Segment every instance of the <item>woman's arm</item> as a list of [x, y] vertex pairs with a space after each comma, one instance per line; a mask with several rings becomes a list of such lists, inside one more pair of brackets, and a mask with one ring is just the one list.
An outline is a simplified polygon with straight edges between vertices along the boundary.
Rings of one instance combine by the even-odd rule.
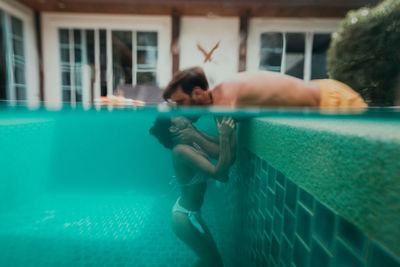
[[[198, 145], [211, 157], [218, 160], [219, 154], [219, 138], [209, 135], [202, 131], [190, 125], [184, 129], [179, 131], [175, 138], [178, 138], [178, 143], [190, 145], [194, 143]], [[235, 126], [230, 137], [230, 143], [232, 155], [230, 162], [233, 163], [235, 159], [236, 145], [236, 137]], [[216, 123], [218, 124], [218, 119], [216, 119]]]
[[[218, 138], [210, 136], [192, 126], [191, 126], [184, 129], [180, 130], [178, 134], [175, 138], [179, 138], [178, 144], [179, 143], [183, 144], [192, 145], [194, 143], [198, 145], [211, 157], [215, 159], [218, 159], [219, 153], [219, 141]], [[218, 142], [215, 142], [215, 140], [218, 140]]]
[[230, 138], [234, 129], [234, 123], [232, 119], [228, 118], [217, 122], [219, 137], [219, 152], [218, 161], [215, 166], [207, 159], [198, 153], [188, 146], [184, 145], [179, 145], [175, 146], [174, 151], [174, 159], [184, 163], [190, 167], [198, 170], [207, 174], [217, 180], [224, 182], [228, 181], [228, 172], [232, 157], [231, 153], [232, 153], [230, 145]]

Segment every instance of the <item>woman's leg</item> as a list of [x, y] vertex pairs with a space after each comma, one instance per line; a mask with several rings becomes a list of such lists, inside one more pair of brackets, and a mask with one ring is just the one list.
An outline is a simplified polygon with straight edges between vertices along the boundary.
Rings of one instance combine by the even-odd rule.
[[192, 224], [189, 220], [186, 214], [175, 212], [172, 215], [172, 226], [173, 230], [178, 237], [184, 242], [197, 254], [200, 259], [198, 266], [212, 266], [219, 267], [223, 266], [222, 260], [215, 243], [213, 239], [209, 230], [203, 221], [199, 221], [206, 233], [200, 233]]

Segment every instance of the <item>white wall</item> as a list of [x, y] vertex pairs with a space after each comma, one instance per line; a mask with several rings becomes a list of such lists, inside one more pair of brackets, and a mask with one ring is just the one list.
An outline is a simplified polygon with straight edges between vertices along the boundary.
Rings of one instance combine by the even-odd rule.
[[42, 28], [43, 62], [44, 64], [44, 78], [45, 96], [49, 106], [58, 107], [61, 103], [62, 98], [61, 91], [61, 77], [59, 56], [58, 31], [59, 28], [95, 29], [143, 31], [157, 31], [159, 44], [157, 73], [159, 86], [164, 88], [171, 78], [172, 68], [172, 60], [170, 51], [171, 35], [171, 16], [140, 16], [118, 15], [77, 14], [43, 13]]
[[[179, 45], [180, 49], [180, 69], [195, 66], [202, 66], [206, 72], [211, 88], [228, 77], [238, 72], [239, 44], [239, 18], [223, 18], [187, 17], [183, 17], [181, 21], [181, 28]], [[211, 50], [219, 40], [220, 44], [213, 54], [211, 62], [203, 63], [204, 57], [202, 53], [198, 50], [197, 46], [198, 42], [207, 52]]]
[[34, 14], [32, 10], [17, 2], [13, 0], [0, 0], [0, 8], [4, 10], [7, 13], [18, 18], [23, 22], [24, 36], [24, 44], [25, 66], [25, 70], [27, 97], [28, 104], [36, 104], [40, 100], [39, 83], [39, 69], [37, 48], [36, 41], [35, 25], [34, 18]]

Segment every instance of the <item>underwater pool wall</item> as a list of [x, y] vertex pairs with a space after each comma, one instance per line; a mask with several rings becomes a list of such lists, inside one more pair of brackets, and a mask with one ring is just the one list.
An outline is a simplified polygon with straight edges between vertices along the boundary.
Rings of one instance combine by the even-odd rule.
[[[237, 175], [227, 184], [223, 186], [222, 197], [225, 201], [225, 213], [234, 218], [231, 223], [224, 221], [226, 229], [235, 225], [242, 232], [234, 234], [238, 237], [235, 247], [231, 247], [237, 255], [238, 266], [400, 266], [400, 141], [398, 135], [400, 123], [388, 120], [320, 119], [288, 119], [251, 119], [241, 123], [239, 129], [239, 154], [235, 171]], [[237, 211], [235, 216], [233, 209]]]
[[6, 119], [2, 118], [0, 122], [0, 146], [1, 150], [0, 157], [1, 167], [0, 184], [0, 214], [13, 209], [22, 203], [26, 203], [35, 198], [46, 190], [48, 175], [48, 166], [50, 162], [50, 152], [53, 139], [54, 120], [46, 118], [14, 118]]

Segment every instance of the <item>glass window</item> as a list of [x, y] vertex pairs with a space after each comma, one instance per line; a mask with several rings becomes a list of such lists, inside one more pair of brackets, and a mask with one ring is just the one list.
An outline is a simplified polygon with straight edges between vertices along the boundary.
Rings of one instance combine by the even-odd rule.
[[281, 66], [283, 46], [283, 33], [262, 33], [261, 36], [261, 42], [260, 57], [259, 68], [261, 69], [279, 72], [281, 71]]
[[286, 68], [285, 73], [298, 78], [303, 79], [304, 73], [304, 64], [305, 42], [305, 33], [286, 33]]
[[330, 34], [314, 34], [313, 42], [312, 57], [312, 62], [311, 79], [319, 79], [328, 78], [327, 72], [326, 53], [329, 47], [331, 39]]
[[83, 76], [84, 66], [91, 62], [94, 62], [94, 30], [70, 29], [59, 29], [59, 36], [61, 71], [62, 101], [67, 102], [73, 101], [76, 102], [81, 102], [83, 93]]
[[95, 62], [95, 56], [94, 45], [95, 47], [94, 40], [94, 30], [87, 30], [86, 33], [86, 43], [87, 59], [87, 63], [94, 66]]
[[23, 33], [23, 24], [21, 20], [17, 18], [12, 16], [11, 19], [11, 31], [13, 35], [17, 36], [22, 37]]
[[141, 85], [142, 84], [155, 84], [156, 77], [156, 73], [154, 72], [138, 72], [137, 75], [137, 84]]
[[62, 81], [62, 85], [66, 87], [71, 85], [71, 81], [70, 76], [71, 76], [70, 69], [68, 68], [64, 71], [62, 71], [62, 77], [61, 75]]
[[7, 76], [6, 55], [6, 48], [5, 41], [7, 40], [5, 37], [5, 31], [6, 31], [4, 22], [5, 16], [2, 10], [0, 10], [0, 100], [6, 100], [7, 98], [7, 93], [6, 95], [7, 89], [7, 82], [8, 78]]
[[137, 45], [140, 46], [148, 46], [157, 47], [158, 43], [157, 32], [138, 32], [137, 35]]
[[101, 96], [107, 96], [107, 40], [107, 34], [106, 30], [102, 29], [100, 30], [99, 31], [99, 39], [100, 45], [99, 43], [100, 49], [100, 86]]
[[[113, 89], [115, 90], [120, 85], [132, 84], [132, 31], [112, 31], [112, 56], [113, 68], [112, 66], [113, 74]], [[115, 95], [118, 92], [114, 92]]]
[[25, 86], [23, 85], [16, 85], [15, 87], [16, 95], [16, 99], [18, 100], [22, 100], [26, 99], [26, 93]]
[[68, 87], [64, 87], [63, 85], [62, 90], [62, 100], [65, 102], [70, 102], [71, 100], [71, 90], [69, 86]]
[[69, 62], [70, 56], [70, 52], [68, 47], [64, 47], [66, 48], [61, 48], [61, 61], [64, 62]]
[[[284, 33], [268, 32], [261, 34], [260, 45], [259, 69], [263, 69], [273, 71], [280, 72], [302, 79], [304, 78], [305, 55], [306, 39], [306, 33], [304, 32]], [[312, 50], [312, 54], [308, 55], [311, 61], [311, 70], [306, 70], [311, 72], [311, 79], [316, 79], [327, 78], [326, 53], [330, 43], [330, 34], [313, 34]], [[311, 46], [311, 39], [307, 39], [309, 43]], [[285, 70], [281, 70], [282, 66], [284, 66]]]
[[136, 61], [136, 84], [141, 85], [146, 84], [155, 85], [157, 82], [157, 70], [158, 48], [158, 37], [157, 32], [137, 32], [137, 36]]
[[[149, 84], [153, 85], [157, 85], [158, 43], [158, 32], [141, 32], [98, 29], [99, 39], [95, 41], [95, 30], [69, 29], [60, 29], [59, 31], [59, 39], [61, 70], [61, 83], [63, 90], [63, 101], [82, 101], [83, 92], [88, 85], [90, 88], [90, 93], [93, 94], [95, 77], [94, 68], [95, 64], [99, 64], [100, 88], [100, 95], [105, 96], [108, 94], [109, 78], [107, 70], [111, 69], [112, 79], [112, 90], [114, 95], [118, 94], [119, 87]], [[96, 60], [95, 49], [96, 45], [99, 50], [99, 58]], [[108, 46], [108, 38], [111, 38], [111, 47]], [[111, 51], [111, 60], [107, 57]], [[112, 35], [107, 37], [108, 31]], [[88, 68], [90, 73], [86, 75]]]
[[12, 58], [13, 80], [14, 84], [11, 87], [15, 94], [15, 100], [25, 100], [26, 96], [25, 73], [25, 64], [24, 49], [23, 28], [23, 24], [21, 20], [15, 17], [10, 16], [11, 26], [11, 44]]
[[68, 46], [69, 42], [69, 33], [68, 29], [60, 29], [59, 32], [59, 40], [60, 44], [67, 44]]
[[62, 101], [67, 102], [71, 101], [71, 78], [70, 55], [70, 46], [69, 42], [70, 42], [69, 30], [67, 29], [59, 29], [59, 41], [60, 45], [61, 77], [61, 84], [63, 89], [62, 100]]

